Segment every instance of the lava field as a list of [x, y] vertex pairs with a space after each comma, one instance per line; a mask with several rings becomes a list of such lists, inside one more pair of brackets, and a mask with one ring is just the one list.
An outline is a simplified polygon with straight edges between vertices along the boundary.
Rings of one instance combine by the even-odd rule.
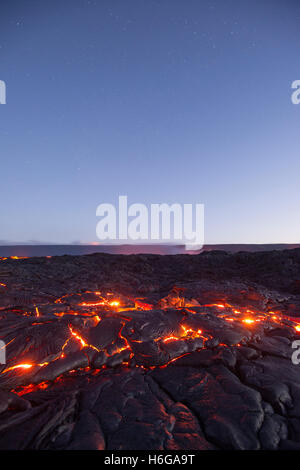
[[229, 254], [221, 251], [209, 252], [198, 255], [133, 255], [127, 256], [103, 254], [20, 259], [0, 258], [0, 339], [5, 344], [6, 362], [0, 366], [0, 450], [33, 450], [127, 450], [300, 449], [300, 366], [292, 363], [293, 341], [300, 340], [300, 249], [268, 252]]

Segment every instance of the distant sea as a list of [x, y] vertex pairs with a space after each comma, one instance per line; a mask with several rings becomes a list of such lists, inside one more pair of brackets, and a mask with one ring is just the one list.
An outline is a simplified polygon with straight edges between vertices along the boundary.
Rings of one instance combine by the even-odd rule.
[[50, 256], [73, 255], [84, 255], [96, 253], [121, 254], [127, 255], [134, 254], [155, 254], [164, 255], [187, 254], [198, 254], [198, 252], [220, 250], [233, 253], [243, 251], [252, 252], [291, 249], [296, 248], [300, 248], [300, 244], [224, 244], [206, 245], [199, 251], [187, 251], [184, 245], [176, 245], [150, 244], [148, 245], [4, 245], [0, 246], [0, 257], [9, 257], [13, 256], [24, 257], [39, 257]]

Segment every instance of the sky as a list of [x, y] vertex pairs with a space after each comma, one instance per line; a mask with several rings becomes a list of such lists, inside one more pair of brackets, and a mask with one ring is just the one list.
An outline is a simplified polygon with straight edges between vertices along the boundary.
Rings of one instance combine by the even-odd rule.
[[96, 242], [96, 208], [101, 203], [117, 204], [119, 195], [127, 195], [129, 203], [205, 204], [205, 243], [300, 243], [300, 105], [291, 104], [291, 82], [300, 79], [300, 2], [295, 0], [46, 0], [0, 0], [0, 79], [6, 82], [7, 103], [0, 106], [0, 243], [35, 242], [55, 243]]

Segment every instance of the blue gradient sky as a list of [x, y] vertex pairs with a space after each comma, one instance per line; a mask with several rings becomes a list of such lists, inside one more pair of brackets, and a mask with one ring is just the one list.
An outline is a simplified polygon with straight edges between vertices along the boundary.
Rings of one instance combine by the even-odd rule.
[[291, 104], [291, 83], [300, 78], [300, 2], [289, 0], [90, 0], [39, 1], [3, 0], [0, 7], [0, 79], [7, 83], [7, 105], [0, 105], [0, 152], [1, 158], [0, 239], [11, 242], [39, 241], [65, 243], [76, 241], [96, 242], [96, 206], [103, 202], [116, 202], [119, 194], [128, 195], [129, 203], [204, 203], [206, 208], [206, 243], [243, 243], [300, 242], [300, 150], [300, 106]]

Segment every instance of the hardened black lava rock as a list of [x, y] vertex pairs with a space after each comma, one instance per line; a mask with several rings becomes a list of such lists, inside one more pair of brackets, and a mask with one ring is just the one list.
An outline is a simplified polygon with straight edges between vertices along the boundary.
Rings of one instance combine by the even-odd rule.
[[300, 339], [300, 249], [283, 251], [228, 254], [224, 252], [169, 256], [143, 255], [126, 256], [102, 254], [16, 260], [0, 260], [0, 338], [5, 346], [5, 364], [0, 365], [0, 450], [19, 449], [178, 450], [243, 449], [253, 450], [300, 449], [300, 365], [292, 362], [293, 342]]

